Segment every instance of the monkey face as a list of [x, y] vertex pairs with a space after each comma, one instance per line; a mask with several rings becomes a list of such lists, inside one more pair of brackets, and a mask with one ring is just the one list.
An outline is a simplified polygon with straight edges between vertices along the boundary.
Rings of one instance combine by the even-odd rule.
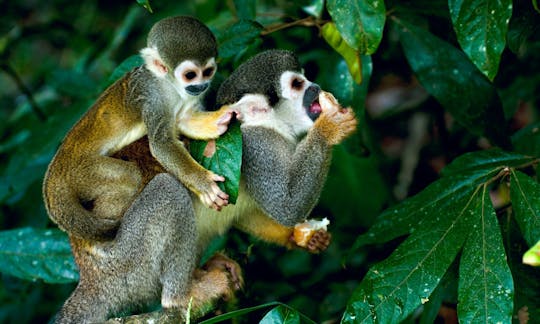
[[292, 101], [292, 107], [301, 107], [302, 113], [305, 112], [310, 119], [314, 121], [321, 113], [321, 107], [318, 101], [319, 94], [321, 90], [320, 86], [307, 80], [304, 75], [296, 72], [286, 71], [281, 75], [280, 82], [281, 95], [283, 99]]
[[190, 96], [198, 96], [202, 94], [207, 90], [216, 71], [217, 66], [213, 57], [206, 62], [200, 65], [197, 61], [188, 60], [184, 61], [174, 69], [174, 81], [177, 86], [177, 90]]

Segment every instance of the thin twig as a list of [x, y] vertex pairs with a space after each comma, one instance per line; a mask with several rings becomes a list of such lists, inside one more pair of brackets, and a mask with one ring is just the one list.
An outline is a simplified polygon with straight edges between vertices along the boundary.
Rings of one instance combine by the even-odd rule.
[[34, 113], [35, 113], [39, 120], [44, 122], [48, 119], [46, 115], [39, 106], [35, 100], [33, 95], [29, 88], [25, 85], [23, 81], [15, 70], [8, 64], [8, 63], [4, 62], [0, 64], [0, 68], [8, 75], [12, 78], [17, 85], [21, 92], [26, 96], [31, 107]]
[[305, 18], [297, 20], [287, 23], [280, 23], [268, 26], [261, 33], [262, 36], [267, 35], [272, 33], [283, 29], [297, 26], [301, 26], [310, 27], [315, 26], [320, 29], [322, 24], [326, 23], [325, 22], [317, 19], [314, 17], [310, 16]]

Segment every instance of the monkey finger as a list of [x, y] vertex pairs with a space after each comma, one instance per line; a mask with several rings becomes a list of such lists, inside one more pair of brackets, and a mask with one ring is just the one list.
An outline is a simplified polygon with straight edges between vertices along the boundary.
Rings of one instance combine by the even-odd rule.
[[215, 174], [213, 174], [212, 173], [211, 178], [212, 181], [223, 182], [225, 181], [225, 177]]

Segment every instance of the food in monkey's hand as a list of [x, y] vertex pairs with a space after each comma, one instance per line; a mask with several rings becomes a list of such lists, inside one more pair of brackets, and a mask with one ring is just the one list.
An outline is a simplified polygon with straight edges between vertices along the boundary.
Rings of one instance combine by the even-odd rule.
[[308, 243], [315, 233], [321, 230], [327, 231], [327, 227], [330, 222], [327, 218], [323, 218], [321, 221], [313, 219], [307, 220], [305, 222], [301, 223], [295, 225], [293, 235], [294, 242], [301, 247], [307, 247]]

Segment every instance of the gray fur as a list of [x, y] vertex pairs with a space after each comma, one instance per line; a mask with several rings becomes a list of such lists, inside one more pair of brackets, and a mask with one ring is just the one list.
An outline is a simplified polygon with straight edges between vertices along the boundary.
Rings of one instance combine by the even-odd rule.
[[[192, 60], [197, 61], [202, 64], [210, 58], [217, 57], [217, 49], [215, 46], [216, 41], [212, 32], [202, 23], [195, 18], [187, 16], [177, 16], [160, 20], [153, 26], [148, 35], [147, 40], [148, 47], [156, 47], [164, 60], [170, 67], [174, 68], [181, 62], [185, 60]], [[189, 47], [178, 48], [178, 44], [189, 44]]]

